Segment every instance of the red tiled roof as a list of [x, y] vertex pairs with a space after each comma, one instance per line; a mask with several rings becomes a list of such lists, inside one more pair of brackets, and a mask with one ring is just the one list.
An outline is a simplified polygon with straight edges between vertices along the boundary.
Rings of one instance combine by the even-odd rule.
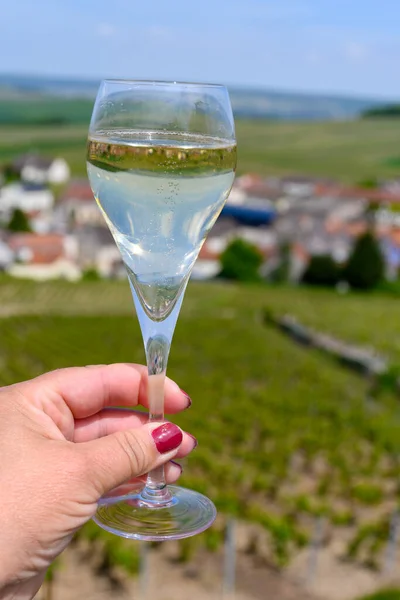
[[70, 200], [87, 201], [94, 202], [94, 198], [93, 193], [90, 186], [88, 182], [82, 181], [77, 182], [71, 182], [63, 194], [60, 200], [61, 202]]
[[57, 234], [40, 235], [32, 233], [18, 233], [11, 236], [8, 241], [9, 246], [15, 253], [28, 248], [32, 255], [30, 259], [28, 260], [29, 264], [50, 264], [63, 257], [64, 255], [64, 236]]
[[243, 175], [242, 175], [237, 178], [237, 182], [240, 184], [251, 184], [258, 183], [262, 181], [262, 176], [257, 173], [247, 173]]
[[205, 260], [216, 260], [220, 257], [220, 253], [210, 250], [206, 242], [202, 247], [199, 254], [199, 258]]
[[25, 154], [21, 155], [16, 159], [12, 163], [13, 168], [18, 171], [22, 171], [26, 167], [34, 167], [43, 170], [48, 170], [53, 162], [55, 162], [53, 158], [46, 157], [32, 153], [30, 154]]
[[393, 203], [400, 203], [400, 194], [391, 192], [387, 190], [377, 189], [366, 189], [354, 187], [343, 187], [339, 185], [333, 186], [321, 184], [316, 186], [315, 193], [318, 197], [326, 196], [330, 196], [338, 198], [355, 198], [362, 199], [364, 198], [370, 201]]

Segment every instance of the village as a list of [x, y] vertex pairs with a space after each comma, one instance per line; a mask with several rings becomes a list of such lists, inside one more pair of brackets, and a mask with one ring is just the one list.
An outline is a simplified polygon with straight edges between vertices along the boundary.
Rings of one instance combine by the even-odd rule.
[[[217, 277], [221, 271], [220, 256], [232, 241], [238, 238], [245, 240], [257, 248], [263, 257], [262, 276], [268, 278], [278, 268], [286, 251], [288, 260], [288, 278], [292, 283], [300, 280], [312, 256], [329, 254], [338, 265], [345, 263], [354, 245], [354, 240], [372, 225], [385, 259], [387, 279], [397, 279], [400, 259], [400, 181], [396, 180], [378, 182], [372, 186], [356, 187], [345, 186], [336, 181], [304, 176], [264, 177], [246, 174], [237, 177], [225, 207], [202, 248], [192, 274], [193, 279], [208, 280]], [[23, 155], [4, 167], [0, 176], [0, 271], [15, 277], [44, 280], [60, 278], [76, 282], [89, 273], [97, 277], [110, 279], [124, 277], [125, 273], [118, 249], [95, 201], [87, 179], [71, 179], [69, 164], [62, 158], [48, 158], [33, 154]]]

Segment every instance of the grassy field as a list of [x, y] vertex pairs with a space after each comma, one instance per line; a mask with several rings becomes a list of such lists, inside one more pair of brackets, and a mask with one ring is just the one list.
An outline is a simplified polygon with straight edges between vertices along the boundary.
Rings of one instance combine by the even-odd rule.
[[[263, 324], [262, 313], [265, 306], [280, 312], [289, 310], [307, 323], [344, 336], [349, 340], [373, 343], [397, 357], [400, 326], [398, 302], [383, 295], [339, 297], [335, 293], [310, 290], [192, 283], [189, 287], [171, 351], [169, 374], [193, 397], [193, 408], [178, 418], [178, 422], [198, 437], [199, 446], [186, 465], [184, 483], [210, 495], [222, 512], [234, 514], [262, 524], [269, 535], [277, 564], [284, 564], [294, 548], [307, 542], [315, 515], [325, 514], [333, 528], [350, 527], [353, 536], [347, 550], [354, 559], [378, 560], [388, 532], [388, 516], [398, 503], [398, 479], [400, 475], [400, 413], [398, 399], [389, 393], [381, 394], [378, 402], [367, 399], [368, 383], [360, 377], [329, 361], [316, 352], [301, 348], [275, 330]], [[0, 386], [59, 367], [116, 361], [143, 361], [142, 340], [132, 308], [128, 287], [125, 283], [96, 282], [83, 284], [15, 282], [4, 280], [0, 285]]]
[[0, 164], [3, 164], [23, 153], [30, 152], [39, 153], [51, 157], [62, 157], [66, 159], [74, 176], [86, 176], [86, 170], [85, 155], [87, 131], [88, 126], [81, 126], [77, 125], [69, 126], [53, 126], [49, 125], [43, 126], [10, 126], [0, 126]]
[[398, 140], [400, 133], [400, 120], [376, 121], [362, 120], [364, 121], [317, 123], [239, 122], [237, 128], [239, 155], [239, 170], [243, 172], [257, 172], [271, 175], [289, 173], [298, 173], [331, 177], [350, 182], [356, 182], [365, 178], [395, 176], [400, 170], [400, 156]]
[[[390, 177], [397, 176], [400, 170], [400, 153], [399, 149], [400, 129], [400, 120], [389, 120], [317, 123], [293, 123], [237, 120], [238, 152], [238, 173], [255, 172], [266, 175], [299, 174], [306, 174], [330, 177], [353, 183], [370, 177]], [[36, 151], [51, 156], [64, 156], [69, 163], [74, 175], [85, 175], [85, 145], [88, 125], [54, 126], [22, 126], [0, 125], [0, 165], [25, 151]]]
[[93, 100], [80, 98], [54, 98], [50, 96], [46, 97], [38, 94], [31, 93], [27, 93], [17, 98], [0, 98], [0, 125], [10, 125], [8, 124], [21, 125], [51, 125], [88, 123], [90, 119], [93, 106]]
[[389, 590], [384, 590], [380, 592], [378, 592], [362, 599], [363, 600], [400, 600], [400, 590], [394, 589], [387, 589]]

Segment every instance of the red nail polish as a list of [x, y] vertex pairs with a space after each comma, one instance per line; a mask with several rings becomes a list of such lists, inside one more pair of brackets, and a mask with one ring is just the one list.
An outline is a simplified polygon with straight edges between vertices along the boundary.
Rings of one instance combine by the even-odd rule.
[[192, 450], [194, 450], [198, 445], [198, 441], [196, 437], [189, 433], [186, 434], [193, 440], [194, 444]]
[[190, 408], [191, 404], [192, 406], [192, 401], [190, 397], [185, 391], [181, 389], [182, 394], [186, 397], [188, 403], [186, 408]]
[[152, 431], [152, 436], [156, 445], [158, 452], [162, 454], [168, 452], [177, 448], [181, 444], [183, 437], [182, 432], [179, 427], [172, 423], [167, 422], [158, 427]]

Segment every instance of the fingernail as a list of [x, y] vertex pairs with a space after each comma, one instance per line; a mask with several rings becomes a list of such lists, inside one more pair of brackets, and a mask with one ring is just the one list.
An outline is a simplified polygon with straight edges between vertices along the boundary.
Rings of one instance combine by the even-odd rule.
[[186, 434], [192, 439], [194, 444], [192, 450], [194, 450], [198, 445], [198, 441], [196, 437], [189, 433]]
[[190, 397], [185, 391], [181, 389], [182, 394], [186, 397], [188, 403], [186, 408], [190, 408], [191, 404], [192, 406], [192, 401]]
[[160, 454], [166, 453], [179, 447], [182, 441], [183, 437], [182, 432], [179, 427], [172, 423], [165, 423], [152, 431], [152, 436], [156, 445], [157, 449]]
[[183, 468], [181, 464], [173, 460], [171, 460], [170, 463], [175, 466], [179, 468], [180, 470], [180, 474], [182, 474], [183, 470]]

